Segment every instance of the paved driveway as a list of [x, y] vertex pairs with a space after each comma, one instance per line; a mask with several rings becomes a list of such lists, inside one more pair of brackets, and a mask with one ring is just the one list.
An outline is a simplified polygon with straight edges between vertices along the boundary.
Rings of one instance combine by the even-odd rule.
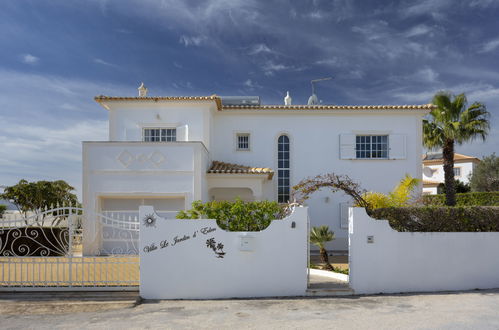
[[[8, 308], [13, 304], [23, 304], [22, 299], [0, 298], [0, 328], [5, 329], [68, 329], [72, 328], [109, 329], [190, 329], [194, 328], [219, 329], [327, 329], [335, 328], [348, 329], [452, 329], [458, 328], [469, 329], [499, 329], [499, 290], [413, 295], [367, 296], [356, 297], [289, 299], [219, 300], [203, 301], [154, 301], [144, 302], [136, 306], [124, 304], [114, 304], [110, 301], [78, 301], [78, 297], [66, 298], [53, 295], [51, 299], [30, 303], [22, 308]], [[76, 304], [76, 309], [69, 308], [71, 304]]]

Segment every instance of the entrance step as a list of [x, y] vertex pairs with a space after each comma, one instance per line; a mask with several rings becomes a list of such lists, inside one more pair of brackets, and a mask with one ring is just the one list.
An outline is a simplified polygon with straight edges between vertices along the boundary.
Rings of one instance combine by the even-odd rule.
[[308, 296], [315, 296], [317, 297], [322, 296], [326, 297], [327, 296], [345, 296], [354, 295], [354, 291], [348, 287], [344, 288], [333, 288], [329, 289], [325, 288], [316, 288], [318, 289], [311, 288], [307, 289], [306, 294]]
[[313, 269], [309, 269], [309, 285], [307, 291], [307, 296], [334, 296], [353, 295], [354, 291], [349, 287], [349, 276], [347, 275], [328, 271]]

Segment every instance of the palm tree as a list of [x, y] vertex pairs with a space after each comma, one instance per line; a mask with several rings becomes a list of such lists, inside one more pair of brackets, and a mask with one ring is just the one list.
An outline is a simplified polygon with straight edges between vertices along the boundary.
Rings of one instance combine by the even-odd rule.
[[323, 225], [318, 227], [313, 227], [310, 233], [310, 242], [320, 248], [320, 253], [321, 261], [324, 265], [324, 269], [332, 271], [334, 270], [332, 266], [329, 262], [328, 254], [325, 248], [325, 243], [335, 239], [334, 233], [330, 230], [328, 226]]
[[423, 142], [426, 147], [430, 149], [435, 149], [442, 148], [446, 191], [446, 205], [451, 206], [455, 206], [454, 169], [454, 147], [456, 143], [460, 145], [465, 142], [471, 141], [479, 137], [484, 141], [490, 128], [488, 119], [490, 115], [484, 104], [477, 102], [468, 107], [465, 94], [461, 94], [454, 96], [447, 92], [438, 92], [434, 97], [432, 102], [436, 107], [430, 113], [429, 118], [423, 120]]

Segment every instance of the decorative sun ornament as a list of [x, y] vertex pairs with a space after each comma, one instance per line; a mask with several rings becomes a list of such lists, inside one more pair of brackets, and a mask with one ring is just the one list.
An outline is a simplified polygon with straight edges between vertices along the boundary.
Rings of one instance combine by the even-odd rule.
[[150, 215], [146, 215], [143, 220], [143, 224], [147, 227], [157, 227], [155, 226], [156, 222], [156, 219], [153, 214], [148, 214]]

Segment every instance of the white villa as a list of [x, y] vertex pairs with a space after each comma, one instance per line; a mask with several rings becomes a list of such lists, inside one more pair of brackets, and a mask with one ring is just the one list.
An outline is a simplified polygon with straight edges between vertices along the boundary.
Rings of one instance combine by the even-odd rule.
[[[437, 194], [437, 188], [440, 183], [444, 183], [443, 157], [441, 152], [439, 153], [428, 153], [424, 155], [422, 160], [423, 166], [423, 194]], [[469, 178], [475, 167], [480, 161], [478, 158], [457, 153], [454, 153], [454, 178], [464, 183], [469, 183]]]
[[[293, 105], [289, 96], [282, 105], [263, 105], [258, 97], [178, 96], [155, 97], [147, 96], [147, 89], [141, 85], [138, 97], [127, 96], [123, 97], [98, 96], [94, 99], [109, 113], [109, 141], [83, 142], [83, 203], [86, 214], [97, 212], [137, 212], [140, 205], [151, 205], [166, 217], [174, 217], [176, 211], [189, 208], [193, 201], [225, 200], [239, 197], [245, 200], [273, 200], [287, 202], [291, 187], [304, 178], [330, 172], [348, 175], [367, 190], [388, 192], [407, 174], [422, 178], [422, 117], [432, 109], [432, 104], [414, 105], [347, 106], [317, 104], [315, 94], [307, 105]], [[313, 195], [308, 202], [311, 226], [328, 225], [337, 237], [329, 247], [335, 250], [348, 250], [348, 223], [346, 209], [351, 200], [341, 193], [334, 194], [324, 191]], [[94, 224], [84, 223], [84, 239], [92, 236]]]

